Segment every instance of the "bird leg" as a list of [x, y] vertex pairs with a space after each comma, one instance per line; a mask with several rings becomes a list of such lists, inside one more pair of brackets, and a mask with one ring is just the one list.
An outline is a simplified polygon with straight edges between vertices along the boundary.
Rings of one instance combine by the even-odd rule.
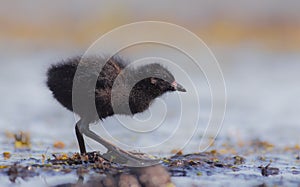
[[75, 130], [77, 139], [79, 145], [80, 151], [81, 154], [85, 154], [86, 152], [85, 143], [83, 137], [84, 136], [80, 133], [79, 128], [78, 126], [81, 121], [80, 119], [76, 124], [75, 126]]
[[[89, 129], [89, 124], [83, 122], [85, 121], [81, 120], [78, 123], [78, 128], [80, 135], [81, 133], [83, 134], [106, 147], [108, 151], [104, 154], [102, 155], [105, 159], [110, 161], [128, 166], [135, 167], [141, 167], [153, 165], [160, 163], [158, 159], [146, 159], [138, 157], [128, 152], [117, 147], [99, 136]], [[79, 138], [77, 142], [80, 142]], [[83, 147], [79, 148], [82, 149], [82, 148]]]

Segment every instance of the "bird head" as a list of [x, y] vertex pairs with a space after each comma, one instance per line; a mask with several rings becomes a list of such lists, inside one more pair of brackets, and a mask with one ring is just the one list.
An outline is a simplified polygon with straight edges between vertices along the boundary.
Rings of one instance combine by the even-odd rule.
[[186, 92], [185, 88], [181, 85], [177, 83], [174, 77], [166, 68], [159, 64], [155, 63], [153, 64], [149, 64], [144, 66], [140, 69], [140, 73], [144, 75], [149, 75], [149, 77], [145, 79], [146, 82], [149, 89], [153, 91], [159, 92], [159, 95], [169, 91], [175, 91]]
[[162, 95], [167, 92], [177, 91], [186, 92], [186, 90], [179, 84], [175, 80], [174, 76], [165, 68], [159, 64], [153, 63], [155, 64], [150, 64], [139, 67], [133, 71], [130, 72], [132, 76], [129, 76], [132, 82], [133, 81], [136, 83], [130, 92], [129, 101], [130, 109], [133, 114], [146, 110], [154, 99]]

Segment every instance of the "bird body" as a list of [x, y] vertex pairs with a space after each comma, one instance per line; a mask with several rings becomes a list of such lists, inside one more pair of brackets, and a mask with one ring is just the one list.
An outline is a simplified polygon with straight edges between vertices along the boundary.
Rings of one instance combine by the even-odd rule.
[[[114, 98], [118, 114], [133, 114], [141, 112], [147, 109], [153, 100], [157, 97], [168, 91], [175, 91], [173, 87], [168, 84], [171, 82], [176, 81], [170, 72], [158, 64], [151, 64], [135, 69], [124, 70], [124, 69], [128, 63], [118, 57], [112, 57], [104, 64], [104, 58], [96, 57], [88, 57], [84, 58], [76, 57], [51, 67], [48, 72], [48, 79], [47, 84], [53, 95], [63, 106], [72, 111], [73, 111], [72, 98], [73, 85], [75, 74], [80, 90], [85, 91], [86, 95], [80, 98], [82, 101], [78, 111], [74, 111], [82, 117], [88, 116], [85, 105], [84, 101], [90, 98], [95, 98], [95, 103], [98, 114], [90, 119], [92, 121], [96, 119], [103, 119], [114, 114], [114, 112], [111, 101], [112, 97], [112, 89], [114, 85]], [[151, 82], [151, 78], [140, 79], [146, 75], [160, 74], [158, 73], [164, 73], [166, 81], [166, 85], [158, 86]], [[124, 105], [129, 102], [130, 111], [127, 111]], [[80, 71], [77, 70], [80, 62]], [[129, 85], [136, 83], [133, 87]], [[92, 84], [95, 79], [96, 83]], [[102, 67], [101, 71], [98, 69]], [[130, 93], [127, 95], [123, 93]]]
[[[174, 91], [186, 91], [183, 87], [175, 82], [174, 76], [165, 68], [158, 63], [149, 64], [134, 68], [125, 68], [130, 64], [119, 57], [114, 56], [106, 60], [102, 57], [94, 57], [79, 57], [71, 58], [65, 61], [50, 67], [47, 74], [48, 78], [47, 85], [52, 92], [55, 99], [68, 109], [78, 114], [81, 119], [76, 125], [75, 129], [81, 153], [86, 153], [82, 133], [101, 143], [109, 149], [118, 152], [119, 155], [124, 156], [124, 152], [128, 156], [128, 152], [121, 151], [98, 136], [89, 130], [87, 125], [99, 119], [103, 119], [114, 114], [133, 115], [146, 110], [154, 99], [167, 92]], [[90, 104], [96, 107], [96, 111], [92, 112]]]
[[[110, 59], [107, 63], [103, 64], [102, 71], [98, 73], [99, 69], [103, 62], [102, 61], [103, 59], [94, 57], [90, 57], [84, 60], [81, 60], [81, 57], [75, 57], [62, 62], [58, 64], [52, 66], [48, 71], [48, 76], [47, 85], [52, 92], [55, 99], [57, 99], [63, 106], [72, 111], [73, 111], [73, 106], [72, 97], [74, 79], [76, 73], [76, 77], [79, 82], [80, 89], [87, 92], [86, 99], [93, 96], [91, 94], [94, 92], [95, 101], [97, 104], [102, 106], [102, 110], [99, 110], [100, 116], [99, 114], [100, 119], [104, 118], [113, 114], [110, 105], [110, 90], [112, 86], [115, 79], [124, 67], [123, 61]], [[94, 82], [91, 80], [97, 80], [96, 85], [90, 85], [90, 82]], [[81, 113], [80, 111], [74, 111], [78, 114], [84, 116], [85, 112]], [[76, 71], [80, 63], [80, 71]]]

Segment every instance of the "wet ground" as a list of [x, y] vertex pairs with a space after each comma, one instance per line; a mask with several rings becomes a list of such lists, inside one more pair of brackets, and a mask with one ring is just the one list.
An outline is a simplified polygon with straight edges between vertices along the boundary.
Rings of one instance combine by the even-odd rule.
[[98, 152], [90, 152], [86, 155], [80, 155], [79, 153], [71, 152], [67, 153], [63, 152], [65, 146], [63, 142], [53, 142], [52, 146], [57, 150], [62, 150], [55, 152], [49, 152], [36, 149], [36, 144], [30, 141], [29, 135], [25, 133], [15, 133], [17, 134], [6, 133], [6, 141], [1, 143], [5, 150], [12, 149], [1, 154], [0, 171], [1, 186], [10, 186], [16, 184], [23, 186], [96, 186], [113, 186], [117, 185], [124, 186], [131, 186], [128, 184], [139, 186], [207, 186], [211, 185], [224, 186], [234, 186], [238, 185], [249, 186], [300, 186], [300, 146], [298, 145], [281, 147], [265, 141], [259, 140], [254, 140], [247, 142], [240, 142], [234, 144], [228, 140], [220, 145], [214, 145], [219, 148], [200, 153], [184, 154], [181, 150], [177, 151], [173, 150], [174, 156], [162, 158], [160, 164], [152, 167], [142, 168], [130, 168], [109, 162], [101, 158]]

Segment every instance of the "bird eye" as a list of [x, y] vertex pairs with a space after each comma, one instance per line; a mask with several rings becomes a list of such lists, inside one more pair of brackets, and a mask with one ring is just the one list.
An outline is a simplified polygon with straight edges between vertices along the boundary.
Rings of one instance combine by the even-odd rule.
[[153, 78], [150, 79], [152, 84], [156, 84], [157, 83], [157, 79]]

